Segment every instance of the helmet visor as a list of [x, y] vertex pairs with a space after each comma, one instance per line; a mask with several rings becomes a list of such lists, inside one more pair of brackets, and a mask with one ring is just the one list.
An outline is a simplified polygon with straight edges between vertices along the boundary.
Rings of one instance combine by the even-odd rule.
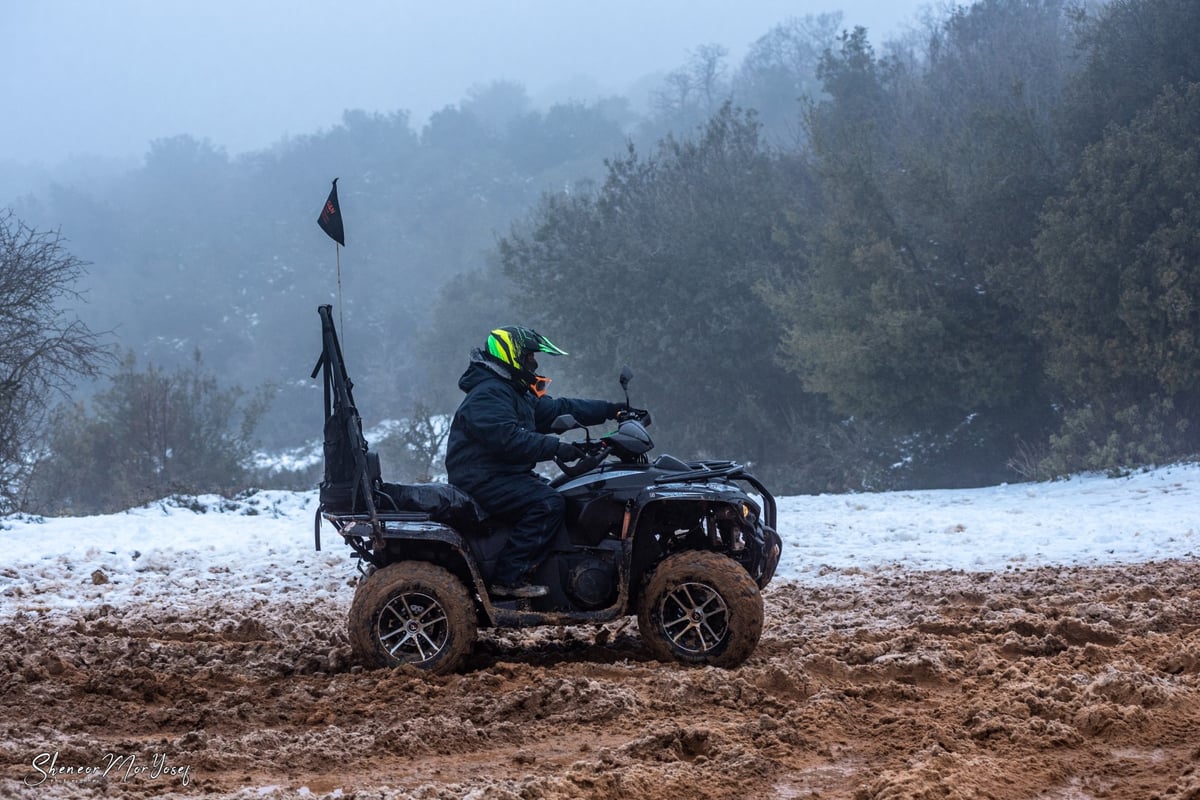
[[557, 356], [562, 355], [568, 355], [568, 353], [555, 345], [543, 335], [533, 332], [536, 339], [537, 351]]

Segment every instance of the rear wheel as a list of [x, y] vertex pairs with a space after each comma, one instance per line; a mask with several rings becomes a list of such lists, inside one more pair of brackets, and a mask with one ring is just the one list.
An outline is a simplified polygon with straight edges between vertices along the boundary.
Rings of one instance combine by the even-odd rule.
[[759, 588], [743, 567], [728, 557], [708, 551], [689, 551], [668, 556], [654, 570], [640, 600], [638, 612], [638, 626], [644, 644], [656, 659], [729, 668], [741, 664], [757, 646], [763, 623], [763, 606]]
[[351, 606], [348, 621], [348, 634], [355, 657], [366, 666], [391, 667], [407, 664], [435, 673], [451, 672], [458, 668], [473, 646], [477, 632], [477, 622], [474, 608], [465, 586], [444, 568], [426, 562], [406, 561], [392, 564], [374, 572], [359, 586]]

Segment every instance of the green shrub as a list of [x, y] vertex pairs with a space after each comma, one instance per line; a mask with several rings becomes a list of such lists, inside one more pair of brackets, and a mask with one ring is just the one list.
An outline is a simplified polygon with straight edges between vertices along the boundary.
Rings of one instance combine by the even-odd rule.
[[267, 405], [267, 389], [250, 396], [239, 387], [224, 388], [204, 369], [198, 352], [191, 366], [170, 374], [152, 365], [139, 372], [132, 357], [126, 358], [106, 389], [93, 399], [91, 413], [82, 402], [56, 409], [46, 452], [37, 466], [31, 485], [30, 507], [43, 514], [81, 514], [115, 512], [169, 495], [215, 493], [228, 495], [247, 488], [253, 432]]
[[399, 426], [390, 431], [377, 442], [372, 442], [372, 447], [379, 453], [384, 481], [396, 483], [433, 481], [435, 475], [443, 469], [444, 446], [449, 430], [450, 417], [436, 414], [420, 402], [414, 404], [410, 414]]
[[1171, 398], [1153, 397], [1110, 413], [1096, 406], [1089, 406], [1065, 413], [1059, 433], [1050, 436], [1050, 452], [1041, 465], [1041, 472], [1053, 478], [1080, 471], [1104, 472], [1114, 476], [1126, 474], [1131, 468], [1177, 461], [1188, 453], [1190, 425], [1187, 418], [1178, 414]]

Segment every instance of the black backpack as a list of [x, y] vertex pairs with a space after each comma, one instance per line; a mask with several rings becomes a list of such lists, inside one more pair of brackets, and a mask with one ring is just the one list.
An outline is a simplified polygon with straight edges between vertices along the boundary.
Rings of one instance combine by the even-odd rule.
[[320, 510], [352, 512], [364, 510], [374, 519], [376, 515], [374, 495], [380, 480], [378, 455], [370, 451], [362, 432], [361, 420], [354, 403], [352, 392], [353, 385], [347, 374], [331, 312], [331, 306], [323, 305], [318, 308], [322, 323], [322, 353], [312, 373], [313, 378], [323, 371], [325, 411], [324, 438], [324, 478], [320, 486]]
[[324, 462], [324, 477], [319, 490], [319, 504], [314, 520], [316, 550], [320, 550], [320, 525], [322, 512], [368, 515], [372, 528], [377, 528], [379, 503], [387, 511], [404, 511], [425, 514], [431, 519], [468, 531], [478, 530], [486, 515], [469, 495], [449, 484], [392, 484], [382, 482], [379, 456], [370, 450], [363, 434], [361, 421], [352, 396], [353, 385], [347, 374], [329, 304], [318, 307], [322, 323], [322, 353], [312, 373], [314, 379], [323, 372], [325, 417], [323, 446]]

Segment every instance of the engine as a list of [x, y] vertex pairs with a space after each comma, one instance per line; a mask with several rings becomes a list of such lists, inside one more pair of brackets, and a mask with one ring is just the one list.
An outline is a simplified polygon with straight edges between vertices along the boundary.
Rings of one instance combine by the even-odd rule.
[[567, 580], [567, 594], [574, 603], [586, 610], [596, 610], [609, 607], [615, 602], [618, 594], [618, 562], [620, 551], [618, 542], [604, 543], [598, 548], [588, 548], [572, 556], [569, 560]]

